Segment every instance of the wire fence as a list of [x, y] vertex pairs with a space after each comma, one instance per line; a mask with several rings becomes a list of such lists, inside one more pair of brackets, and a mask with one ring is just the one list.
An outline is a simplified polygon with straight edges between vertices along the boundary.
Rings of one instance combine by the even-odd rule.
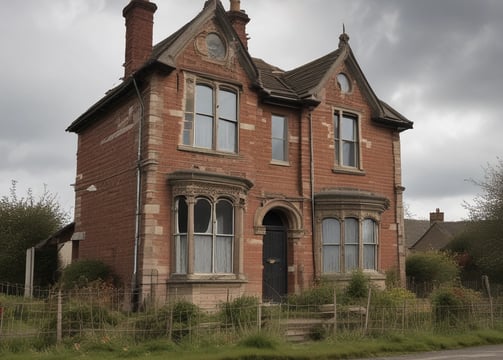
[[162, 338], [177, 342], [186, 341], [192, 342], [217, 338], [229, 341], [249, 332], [271, 332], [291, 341], [324, 339], [330, 336], [367, 335], [371, 336], [398, 332], [431, 331], [458, 331], [462, 329], [480, 329], [503, 326], [503, 301], [481, 298], [474, 302], [461, 305], [433, 306], [428, 299], [405, 299], [388, 303], [375, 301], [370, 297], [357, 302], [338, 304], [334, 292], [334, 301], [330, 304], [296, 304], [290, 303], [268, 304], [260, 303], [256, 298], [242, 297], [221, 304], [212, 312], [203, 311], [193, 304], [182, 300], [158, 306], [152, 306], [136, 312], [124, 310], [123, 300], [129, 296], [122, 289], [105, 288], [64, 292], [47, 290], [44, 296], [28, 298], [17, 295], [0, 295], [0, 342], [15, 339], [37, 339], [49, 344], [69, 339], [78, 339], [89, 337], [104, 339], [119, 337], [139, 341]]

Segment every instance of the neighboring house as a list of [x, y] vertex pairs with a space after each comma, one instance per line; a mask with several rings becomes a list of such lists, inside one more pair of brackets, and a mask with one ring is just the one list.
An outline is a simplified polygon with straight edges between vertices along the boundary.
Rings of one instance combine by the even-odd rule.
[[412, 123], [377, 97], [364, 76], [348, 43], [349, 37], [344, 32], [339, 38], [339, 47], [329, 54], [290, 71], [285, 71], [249, 55], [247, 43], [246, 25], [250, 19], [240, 8], [239, 0], [232, 0], [229, 12], [218, 0], [208, 0], [199, 14], [171, 36], [152, 47], [152, 23], [156, 5], [147, 1], [132, 0], [123, 11], [126, 22], [126, 54], [124, 81], [73, 122], [66, 130], [78, 134], [74, 243], [78, 241], [79, 259], [96, 258], [112, 265], [127, 287], [139, 294], [140, 302], [151, 296], [163, 300], [183, 297], [209, 309], [221, 301], [245, 294], [275, 301], [313, 286], [319, 279], [347, 281], [352, 271], [362, 269], [376, 281], [383, 282], [386, 269], [398, 269], [404, 278], [403, 210], [400, 147], [400, 132], [412, 128]]
[[[443, 250], [451, 240], [466, 230], [467, 222], [465, 221], [451, 222], [444, 222], [444, 213], [437, 208], [435, 212], [430, 213], [430, 221], [423, 221], [419, 224], [420, 220], [405, 220], [405, 231], [406, 237], [416, 240], [412, 242], [407, 241], [407, 244], [411, 252], [438, 250]], [[416, 229], [423, 223], [427, 224], [427, 228], [417, 237]]]

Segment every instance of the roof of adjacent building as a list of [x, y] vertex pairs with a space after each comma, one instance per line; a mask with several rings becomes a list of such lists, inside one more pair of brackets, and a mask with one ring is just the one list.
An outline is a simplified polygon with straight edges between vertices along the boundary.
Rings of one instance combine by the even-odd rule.
[[348, 43], [349, 37], [344, 32], [340, 37], [339, 48], [328, 54], [289, 71], [285, 71], [260, 59], [252, 58], [236, 33], [220, 0], [210, 0], [205, 3], [204, 8], [197, 16], [174, 33], [153, 47], [152, 54], [149, 60], [129, 78], [125, 79], [122, 84], [111, 90], [100, 100], [74, 121], [66, 130], [78, 133], [87, 126], [96, 121], [95, 115], [121, 97], [134, 91], [136, 86], [144, 79], [146, 73], [155, 69], [160, 69], [168, 73], [176, 68], [176, 57], [193, 38], [199, 33], [201, 25], [210, 20], [214, 20], [220, 27], [227, 40], [236, 44], [239, 62], [260, 94], [262, 101], [266, 102], [300, 107], [305, 106], [316, 106], [319, 102], [318, 93], [340, 65], [345, 63], [351, 74], [357, 82], [371, 107], [373, 120], [385, 126], [393, 127], [400, 131], [412, 128], [413, 123], [388, 105], [377, 98], [360, 68]]
[[[464, 231], [465, 231], [468, 224], [468, 221], [460, 221], [456, 222], [435, 222], [428, 226], [427, 230], [413, 243], [411, 245], [407, 244], [410, 249], [414, 251], [443, 250], [447, 246], [449, 242]], [[412, 224], [406, 220], [405, 225], [406, 238], [408, 233], [407, 226]], [[419, 226], [418, 223], [412, 225], [413, 226]]]

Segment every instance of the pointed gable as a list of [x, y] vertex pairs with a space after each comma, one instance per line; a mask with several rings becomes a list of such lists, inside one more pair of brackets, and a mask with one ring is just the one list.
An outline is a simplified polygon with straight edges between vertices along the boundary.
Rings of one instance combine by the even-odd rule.
[[303, 104], [317, 105], [320, 101], [318, 95], [326, 85], [327, 81], [335, 76], [335, 73], [341, 64], [345, 64], [356, 80], [372, 110], [372, 118], [378, 123], [395, 128], [400, 131], [412, 128], [413, 123], [376, 96], [357, 62], [348, 42], [349, 38], [344, 32], [340, 37], [339, 47], [334, 51], [299, 67], [288, 71], [282, 71], [275, 67], [266, 63], [259, 59], [254, 59], [260, 74], [260, 84], [269, 98], [268, 102], [273, 98], [294, 101]]
[[171, 67], [176, 67], [176, 59], [185, 47], [197, 37], [202, 27], [209, 21], [213, 20], [220, 28], [227, 42], [235, 47], [239, 62], [249, 77], [252, 83], [256, 83], [258, 76], [258, 72], [253, 61], [248, 52], [245, 46], [234, 29], [224, 8], [219, 0], [210, 0], [205, 3], [203, 10], [193, 19], [176, 32], [155, 46], [152, 53], [151, 62], [158, 62]]

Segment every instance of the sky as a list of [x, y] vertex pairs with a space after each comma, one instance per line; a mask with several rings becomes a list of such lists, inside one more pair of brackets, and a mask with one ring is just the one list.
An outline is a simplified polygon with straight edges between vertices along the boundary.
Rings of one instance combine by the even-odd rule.
[[[247, 27], [250, 54], [287, 71], [336, 50], [343, 25], [350, 38], [349, 43], [363, 72], [377, 96], [414, 122], [414, 129], [401, 133], [402, 179], [408, 218], [425, 219], [437, 208], [444, 212], [446, 221], [456, 221], [469, 218], [464, 203], [473, 204], [481, 189], [473, 182], [482, 179], [487, 166], [495, 165], [502, 155], [503, 113], [502, 81], [503, 77], [503, 0], [241, 0], [241, 8], [252, 18]], [[68, 125], [121, 81], [123, 75], [125, 27], [122, 12], [129, 0], [0, 0], [0, 196], [8, 196], [14, 179], [19, 197], [31, 189], [36, 197], [47, 191], [54, 195], [63, 209], [72, 215], [74, 204], [73, 184], [75, 177], [77, 135], [65, 131]], [[203, 8], [204, 0], [156, 0], [158, 8], [154, 18], [154, 43], [161, 41], [193, 18]], [[224, 7], [229, 9], [229, 0], [221, 0]]]

